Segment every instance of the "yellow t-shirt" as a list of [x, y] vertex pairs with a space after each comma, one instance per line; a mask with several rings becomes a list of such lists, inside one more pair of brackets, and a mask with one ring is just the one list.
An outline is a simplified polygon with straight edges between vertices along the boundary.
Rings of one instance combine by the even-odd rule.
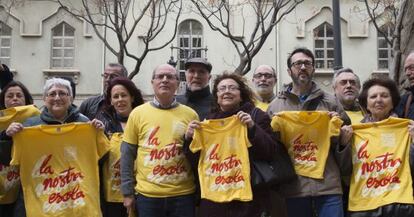
[[257, 99], [253, 102], [255, 102], [255, 106], [262, 110], [262, 111], [266, 112], [269, 106], [269, 103], [263, 102]]
[[363, 111], [345, 111], [348, 116], [350, 119], [352, 124], [356, 124], [360, 123], [364, 116], [362, 112]]
[[343, 122], [340, 118], [336, 117], [330, 118], [327, 111], [288, 111], [286, 112], [278, 112], [272, 119], [271, 126], [275, 132], [280, 132], [281, 136], [281, 140], [287, 149], [294, 165], [295, 170], [298, 175], [318, 179], [323, 179], [323, 175], [330, 147], [330, 138], [333, 136], [339, 136], [341, 126]]
[[120, 191], [121, 180], [120, 177], [120, 159], [121, 155], [120, 150], [120, 146], [122, 142], [123, 133], [112, 133], [110, 141], [110, 146], [108, 158], [105, 162], [103, 166], [103, 174], [104, 194], [106, 201], [111, 202], [123, 202], [123, 197]]
[[[14, 166], [7, 166], [0, 163], [0, 204], [9, 204], [14, 202], [17, 198], [18, 191], [20, 184], [20, 180], [18, 167]], [[35, 116], [40, 114], [40, 112], [35, 106], [31, 105], [22, 106], [5, 109], [0, 111], [0, 131], [5, 130], [13, 122], [19, 122], [21, 123], [30, 117]]]
[[194, 178], [189, 163], [182, 150], [184, 134], [190, 121], [198, 119], [197, 113], [183, 104], [171, 109], [160, 109], [153, 106], [148, 102], [135, 108], [131, 113], [124, 131], [124, 141], [130, 144], [138, 145], [138, 150], [136, 164], [137, 172], [136, 177], [137, 183], [134, 189], [139, 193], [149, 197], [163, 198], [167, 197], [191, 194], [195, 191]]
[[39, 109], [32, 105], [25, 105], [27, 106], [22, 106], [14, 107], [2, 110], [0, 110], [0, 131], [6, 130], [8, 126], [13, 122], [17, 122], [21, 123], [27, 119], [27, 118], [41, 114], [40, 113]]
[[409, 121], [408, 119], [403, 119], [391, 117], [382, 121], [370, 123], [352, 125], [354, 134], [354, 141], [352, 145], [352, 156], [353, 170], [351, 178], [349, 201], [349, 210], [354, 211], [363, 211], [375, 209], [382, 206], [394, 203], [414, 204], [412, 184], [412, 179], [410, 171], [409, 157], [410, 145], [411, 140], [407, 129]]
[[198, 169], [201, 192], [201, 197], [216, 202], [227, 202], [235, 200], [248, 201], [252, 201], [252, 191], [250, 181], [250, 167], [248, 149], [251, 145], [248, 139], [246, 125], [241, 123], [239, 119], [235, 116], [222, 119], [208, 120], [201, 122], [201, 128], [196, 130], [190, 148], [191, 152], [196, 152], [201, 151], [199, 160]]
[[102, 130], [98, 130], [90, 124], [84, 123], [73, 123], [61, 125], [41, 125], [25, 128], [20, 132], [13, 136], [13, 151], [11, 164], [20, 166], [21, 181], [23, 189], [26, 212], [28, 217], [54, 217], [58, 216], [63, 217], [83, 216], [94, 217], [99, 217], [102, 215], [100, 210], [99, 189], [98, 161], [108, 150], [109, 142]]

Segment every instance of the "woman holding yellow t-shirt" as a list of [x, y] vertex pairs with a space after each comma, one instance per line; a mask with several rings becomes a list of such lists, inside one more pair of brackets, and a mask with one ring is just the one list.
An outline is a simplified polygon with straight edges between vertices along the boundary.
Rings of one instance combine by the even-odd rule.
[[[38, 109], [33, 106], [26, 106], [33, 104], [33, 99], [27, 88], [21, 83], [17, 81], [10, 81], [3, 89], [0, 95], [0, 109], [2, 110], [1, 121], [4, 126], [3, 130], [5, 130], [6, 126], [13, 121], [18, 121], [15, 119], [22, 119], [21, 121], [29, 117], [39, 113]], [[11, 182], [10, 175], [15, 174], [15, 170], [8, 166], [11, 159], [10, 153], [11, 147], [11, 142], [7, 140], [0, 140], [0, 177], [0, 184], [7, 181], [2, 179], [4, 178]], [[15, 183], [17, 185], [8, 191], [0, 193], [0, 216], [4, 216], [13, 217], [13, 212], [15, 201], [14, 202], [19, 184]], [[18, 176], [13, 176], [15, 179], [17, 182]], [[13, 109], [13, 111], [10, 109], [18, 107], [20, 109]], [[10, 115], [4, 114], [10, 112]], [[3, 189], [2, 185], [0, 189]], [[2, 133], [4, 136], [4, 131]]]
[[110, 81], [105, 96], [105, 103], [103, 111], [99, 112], [96, 118], [103, 122], [105, 126], [105, 133], [110, 139], [110, 150], [103, 164], [103, 177], [101, 180], [101, 188], [105, 197], [101, 200], [101, 206], [103, 217], [128, 217], [127, 209], [123, 205], [123, 197], [120, 191], [120, 147], [122, 140], [122, 136], [128, 118], [133, 108], [144, 103], [140, 90], [135, 85], [130, 79], [118, 77]]
[[393, 110], [399, 102], [400, 98], [399, 92], [395, 82], [389, 79], [372, 78], [364, 83], [359, 99], [361, 106], [365, 109], [367, 114], [361, 122], [363, 124], [354, 124], [351, 126], [343, 126], [341, 130], [341, 143], [343, 146], [343, 152], [347, 154], [347, 158], [342, 161], [342, 167], [347, 174], [351, 172], [351, 180], [349, 200], [349, 217], [401, 217], [414, 216], [413, 179], [412, 177], [414, 165], [414, 147], [412, 141], [414, 137], [414, 123], [412, 120], [396, 118]]
[[201, 200], [199, 210], [199, 217], [260, 217], [267, 209], [269, 198], [268, 189], [254, 189], [250, 183], [250, 159], [256, 159], [271, 160], [276, 150], [276, 140], [273, 139], [269, 116], [254, 106], [252, 92], [242, 77], [234, 73], [230, 74], [225, 73], [215, 79], [213, 89], [214, 105], [205, 122], [192, 121], [189, 125], [185, 137], [188, 145], [192, 139], [189, 149], [196, 154], [187, 154], [191, 161], [198, 166], [201, 194]]

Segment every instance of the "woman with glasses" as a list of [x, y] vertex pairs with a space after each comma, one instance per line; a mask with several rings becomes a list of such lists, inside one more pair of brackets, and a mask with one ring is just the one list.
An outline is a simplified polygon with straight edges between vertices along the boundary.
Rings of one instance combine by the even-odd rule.
[[14, 175], [18, 173], [18, 167], [8, 166], [11, 159], [10, 153], [12, 144], [10, 140], [2, 140], [5, 136], [5, 130], [13, 121], [22, 122], [32, 116], [38, 115], [41, 112], [33, 105], [33, 99], [27, 88], [21, 83], [17, 81], [9, 81], [9, 83], [5, 86], [0, 94], [0, 104], [1, 114], [3, 114], [0, 119], [0, 130], [3, 130], [0, 136], [0, 216], [8, 216], [13, 217], [13, 211], [17, 195], [20, 185], [18, 176]]
[[268, 189], [254, 189], [250, 183], [250, 159], [271, 160], [276, 150], [276, 142], [273, 138], [270, 126], [270, 119], [268, 115], [254, 106], [253, 95], [244, 78], [234, 73], [225, 73], [214, 80], [213, 93], [214, 100], [211, 113], [207, 116], [207, 120], [202, 122], [194, 121], [189, 124], [185, 137], [188, 144], [192, 140], [189, 149], [196, 154], [187, 154], [190, 159], [198, 168], [201, 193], [201, 199], [199, 212], [201, 217], [228, 217], [232, 216], [245, 217], [260, 217], [267, 209], [267, 203], [269, 199]]
[[122, 135], [130, 113], [136, 107], [144, 103], [140, 90], [135, 85], [130, 79], [121, 77], [119, 77], [109, 81], [105, 96], [105, 102], [104, 109], [97, 115], [97, 119], [101, 120], [105, 126], [105, 133], [110, 139], [110, 148], [109, 155], [105, 157], [103, 165], [103, 177], [101, 180], [101, 185], [103, 189], [102, 211], [104, 217], [126, 217], [128, 216], [126, 208], [123, 205], [123, 197], [120, 191], [120, 172], [119, 168], [120, 158], [120, 147], [122, 140]]
[[[5, 132], [9, 140], [17, 133], [23, 130], [24, 127], [27, 127], [39, 125], [55, 125], [76, 122], [87, 122], [90, 120], [80, 113], [72, 104], [72, 89], [69, 81], [59, 78], [54, 78], [47, 80], [44, 87], [43, 98], [45, 106], [41, 112], [40, 115], [30, 118], [22, 124], [22, 123], [12, 122]], [[26, 214], [22, 191], [20, 191], [17, 199], [14, 213], [14, 217], [24, 217]], [[104, 129], [104, 124], [100, 121], [95, 119], [90, 122], [93, 126], [99, 129]]]

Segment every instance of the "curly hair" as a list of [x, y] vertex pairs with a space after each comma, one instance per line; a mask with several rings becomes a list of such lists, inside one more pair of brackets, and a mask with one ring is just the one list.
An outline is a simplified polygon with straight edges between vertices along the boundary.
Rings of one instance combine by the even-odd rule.
[[235, 81], [239, 86], [241, 102], [241, 106], [242, 105], [246, 103], [252, 103], [253, 105], [253, 93], [249, 86], [248, 87], [247, 82], [245, 78], [238, 74], [230, 71], [224, 71], [223, 74], [219, 75], [214, 81], [212, 95], [213, 95], [213, 99], [211, 111], [216, 112], [221, 110], [219, 105], [218, 102], [217, 91], [218, 93], [218, 84], [223, 80], [227, 79], [231, 79]]
[[115, 85], [120, 85], [124, 87], [125, 87], [131, 96], [133, 100], [132, 104], [132, 108], [134, 108], [139, 105], [143, 104], [144, 102], [141, 92], [131, 80], [127, 78], [123, 77], [118, 77], [111, 80], [110, 81], [107, 88], [105, 96], [105, 110], [109, 112], [115, 112], [114, 108], [111, 104], [111, 91]]
[[25, 100], [25, 104], [28, 105], [33, 104], [33, 99], [29, 91], [25, 86], [25, 85], [18, 81], [11, 81], [3, 88], [0, 94], [0, 109], [6, 109], [5, 102], [5, 95], [8, 89], [12, 87], [20, 87], [24, 95]]
[[384, 87], [388, 89], [390, 93], [392, 101], [393, 107], [394, 108], [396, 108], [399, 103], [400, 99], [401, 99], [399, 91], [395, 81], [392, 80], [388, 78], [372, 78], [370, 79], [365, 81], [363, 84], [362, 90], [360, 94], [358, 99], [361, 106], [367, 113], [370, 113], [367, 108], [367, 105], [368, 91], [371, 87], [376, 85]]

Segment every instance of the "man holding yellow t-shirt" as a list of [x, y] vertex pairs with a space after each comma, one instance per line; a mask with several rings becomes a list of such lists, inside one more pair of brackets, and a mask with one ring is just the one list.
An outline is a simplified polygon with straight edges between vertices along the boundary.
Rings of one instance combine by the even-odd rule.
[[[304, 176], [299, 174], [297, 180], [285, 185], [280, 188], [282, 195], [286, 198], [287, 212], [289, 217], [307, 216], [312, 216], [312, 213], [316, 213], [320, 217], [343, 217], [342, 192], [339, 167], [336, 162], [334, 153], [329, 149], [322, 178], [315, 178]], [[287, 60], [288, 72], [293, 82], [285, 86], [275, 100], [273, 100], [269, 106], [268, 111], [271, 115], [275, 115], [280, 112], [285, 111], [304, 111], [306, 110], [327, 111], [330, 117], [341, 115], [342, 118], [347, 119], [344, 113], [342, 106], [338, 105], [334, 97], [320, 89], [313, 79], [315, 59], [313, 53], [308, 48], [296, 48], [289, 56]], [[319, 135], [325, 135], [329, 133], [327, 128], [325, 132], [317, 134]], [[335, 144], [328, 144], [330, 147]], [[301, 143], [306, 142], [301, 139]], [[319, 163], [323, 160], [319, 158]]]
[[[140, 217], [166, 216], [194, 217], [194, 193], [195, 189], [194, 180], [190, 166], [182, 151], [184, 134], [190, 121], [198, 119], [197, 113], [187, 106], [177, 103], [174, 96], [175, 92], [178, 87], [178, 76], [174, 67], [164, 64], [159, 66], [154, 70], [151, 81], [155, 95], [153, 101], [146, 103], [135, 108], [130, 115], [124, 133], [124, 137], [121, 146], [121, 190], [124, 197], [124, 206], [130, 211], [135, 209]], [[134, 161], [137, 171], [134, 175]]]

